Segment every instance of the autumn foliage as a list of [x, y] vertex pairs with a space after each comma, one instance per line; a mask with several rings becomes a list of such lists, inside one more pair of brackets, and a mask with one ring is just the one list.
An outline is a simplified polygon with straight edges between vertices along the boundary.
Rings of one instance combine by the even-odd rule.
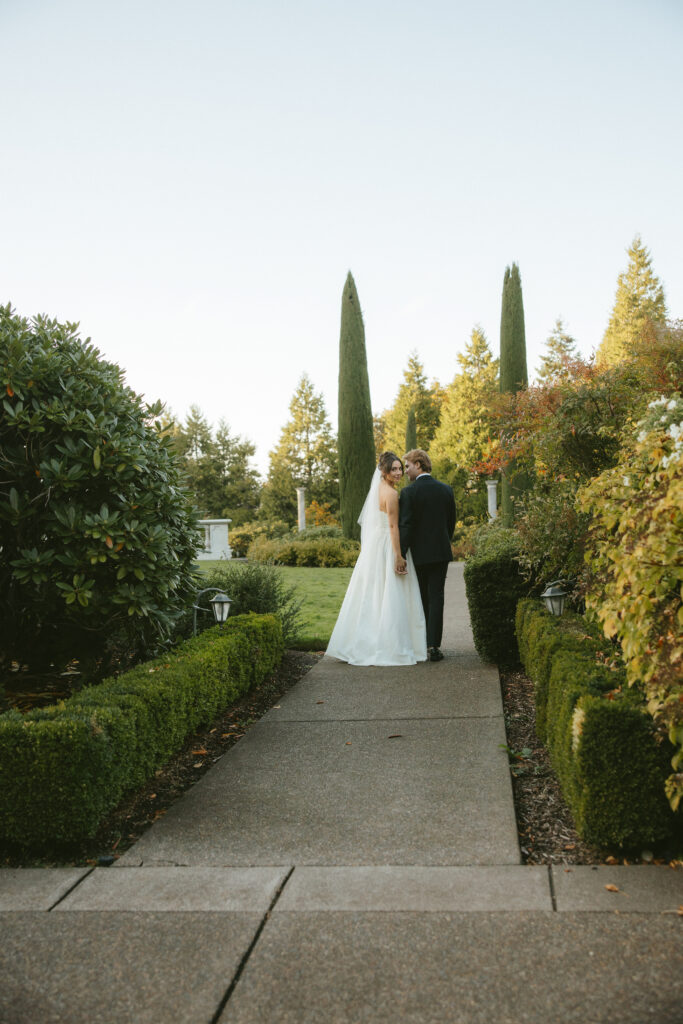
[[683, 400], [677, 395], [670, 398], [661, 397], [651, 402], [643, 420], [639, 423], [635, 443], [628, 439], [617, 465], [601, 474], [581, 490], [578, 504], [592, 516], [586, 558], [590, 569], [586, 601], [599, 619], [607, 636], [618, 639], [623, 653], [629, 684], [644, 689], [649, 712], [677, 749], [672, 764], [674, 770], [665, 786], [673, 807], [677, 808], [683, 798], [683, 568], [680, 557], [683, 550]]

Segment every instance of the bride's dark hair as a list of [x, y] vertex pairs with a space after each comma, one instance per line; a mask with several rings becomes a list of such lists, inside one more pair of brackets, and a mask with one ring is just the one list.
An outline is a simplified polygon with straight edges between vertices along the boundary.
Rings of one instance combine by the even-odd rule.
[[383, 477], [386, 477], [390, 472], [395, 461], [400, 461], [402, 471], [404, 471], [403, 463], [399, 456], [390, 451], [386, 451], [379, 456], [378, 467]]

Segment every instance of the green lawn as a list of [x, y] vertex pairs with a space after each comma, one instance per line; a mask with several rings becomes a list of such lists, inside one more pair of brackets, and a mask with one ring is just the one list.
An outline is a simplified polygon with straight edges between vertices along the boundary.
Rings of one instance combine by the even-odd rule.
[[321, 647], [326, 646], [337, 618], [352, 572], [352, 568], [300, 568], [280, 567], [286, 583], [295, 585], [299, 596], [303, 599], [302, 612], [304, 623], [301, 632], [302, 639], [319, 638]]
[[[303, 646], [323, 649], [328, 642], [342, 603], [347, 586], [353, 570], [349, 568], [300, 568], [278, 567], [288, 585], [295, 585], [298, 596], [303, 600], [302, 609], [303, 622], [300, 637]], [[218, 561], [202, 561], [198, 566], [205, 571], [227, 563]], [[312, 645], [313, 640], [320, 641]]]

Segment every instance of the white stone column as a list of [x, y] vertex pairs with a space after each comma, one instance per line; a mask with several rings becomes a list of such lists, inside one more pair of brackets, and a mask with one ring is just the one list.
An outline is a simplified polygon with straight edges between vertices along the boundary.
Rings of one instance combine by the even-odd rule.
[[494, 479], [485, 480], [487, 488], [488, 512], [489, 518], [492, 520], [497, 518], [497, 481]]
[[300, 531], [305, 530], [306, 526], [305, 499], [305, 488], [301, 487], [296, 488], [298, 504], [298, 530]]

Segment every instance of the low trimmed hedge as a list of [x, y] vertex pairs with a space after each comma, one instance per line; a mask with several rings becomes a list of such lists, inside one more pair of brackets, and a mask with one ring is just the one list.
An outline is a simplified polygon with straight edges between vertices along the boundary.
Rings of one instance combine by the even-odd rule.
[[483, 660], [501, 665], [513, 665], [519, 661], [515, 630], [515, 613], [518, 600], [529, 593], [529, 584], [524, 580], [517, 559], [519, 540], [516, 531], [495, 526], [479, 531], [475, 539], [475, 554], [465, 562], [464, 580], [475, 648]]
[[360, 544], [356, 541], [343, 538], [325, 536], [300, 539], [291, 537], [276, 539], [257, 538], [250, 546], [248, 552], [248, 559], [259, 562], [270, 562], [285, 566], [312, 567], [354, 567], [360, 551]]
[[250, 545], [257, 537], [270, 538], [288, 535], [291, 531], [291, 526], [283, 520], [255, 520], [230, 530], [229, 541], [233, 557], [238, 558], [246, 557]]
[[525, 599], [518, 603], [516, 626], [521, 660], [535, 687], [537, 733], [549, 750], [551, 761], [580, 835], [595, 846], [637, 848], [674, 835], [682, 817], [674, 815], [665, 797], [664, 782], [669, 772], [672, 749], [668, 741], [656, 735], [639, 692], [627, 687], [623, 667], [612, 668], [614, 650], [579, 614], [567, 613], [560, 618], [551, 616], [537, 600]]
[[204, 725], [278, 665], [284, 653], [280, 620], [274, 615], [242, 615], [181, 644], [164, 657], [139, 665], [124, 674], [85, 689], [57, 705], [23, 714], [13, 710], [0, 716], [0, 840], [20, 846], [38, 848], [48, 843], [70, 844], [92, 836], [105, 815], [117, 805], [126, 791], [143, 783], [180, 748], [187, 737]]

